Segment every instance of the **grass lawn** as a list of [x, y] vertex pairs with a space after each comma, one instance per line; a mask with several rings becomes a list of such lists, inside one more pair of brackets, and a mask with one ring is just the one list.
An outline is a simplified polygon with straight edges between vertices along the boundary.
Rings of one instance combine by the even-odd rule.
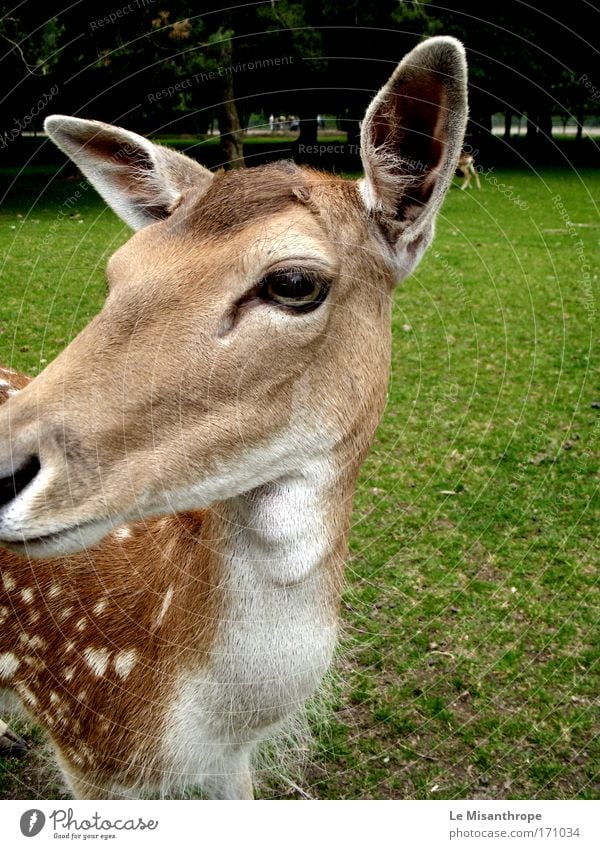
[[[345, 636], [328, 713], [316, 725], [316, 746], [295, 782], [312, 798], [598, 798], [600, 786], [598, 639], [598, 450], [600, 442], [600, 389], [597, 354], [598, 266], [600, 174], [557, 170], [538, 173], [494, 172], [480, 192], [452, 190], [443, 209], [436, 240], [417, 272], [397, 291], [394, 318], [394, 359], [387, 410], [361, 477], [355, 505], [343, 616]], [[40, 172], [18, 179], [0, 210], [3, 297], [0, 303], [0, 360], [34, 374], [45, 366], [101, 306], [104, 291], [103, 264], [129, 232], [90, 190]], [[0, 760], [0, 797], [37, 798], [59, 792], [39, 752], [21, 760]], [[261, 792], [268, 797], [299, 795], [284, 782], [270, 781]], [[39, 740], [39, 732], [22, 723], [14, 727]], [[568, 221], [563, 219], [555, 195], [560, 194]]]

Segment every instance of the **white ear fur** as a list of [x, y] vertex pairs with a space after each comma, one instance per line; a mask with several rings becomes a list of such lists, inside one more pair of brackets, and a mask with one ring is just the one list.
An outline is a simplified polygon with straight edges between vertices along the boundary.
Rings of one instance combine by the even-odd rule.
[[413, 270], [432, 238], [435, 218], [454, 174], [463, 143], [467, 117], [467, 74], [465, 52], [461, 43], [452, 37], [436, 37], [424, 41], [404, 57], [386, 84], [377, 94], [367, 110], [361, 131], [361, 154], [365, 175], [359, 186], [365, 206], [379, 220], [400, 275], [404, 277]]
[[185, 190], [194, 187], [207, 188], [213, 178], [211, 172], [190, 158], [162, 146], [154, 144], [138, 134], [105, 123], [53, 114], [44, 121], [44, 129], [53, 142], [71, 158], [108, 204], [126, 223], [137, 230], [168, 216]]

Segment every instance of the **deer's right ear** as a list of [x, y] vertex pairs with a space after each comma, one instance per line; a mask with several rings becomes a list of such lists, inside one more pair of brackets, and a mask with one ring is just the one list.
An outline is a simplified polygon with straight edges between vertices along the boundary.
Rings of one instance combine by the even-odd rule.
[[361, 153], [365, 176], [359, 185], [365, 206], [380, 222], [400, 278], [412, 271], [432, 238], [434, 221], [454, 174], [463, 143], [467, 114], [467, 80], [465, 52], [461, 43], [452, 37], [435, 37], [422, 42], [402, 60], [387, 83], [377, 94], [367, 110], [361, 129]]
[[137, 230], [168, 216], [184, 192], [191, 187], [207, 189], [213, 176], [208, 170], [190, 158], [162, 146], [156, 145], [139, 135], [121, 128], [100, 122], [53, 114], [44, 121], [44, 129], [53, 142], [70, 157], [113, 210], [128, 224]]

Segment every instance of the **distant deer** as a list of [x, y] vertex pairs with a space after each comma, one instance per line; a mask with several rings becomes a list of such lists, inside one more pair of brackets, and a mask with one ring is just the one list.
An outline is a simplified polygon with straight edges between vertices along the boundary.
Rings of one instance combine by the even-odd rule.
[[394, 287], [415, 268], [432, 238], [435, 218], [456, 169], [466, 122], [466, 68], [463, 47], [451, 37], [427, 39], [407, 55], [371, 103], [362, 126], [361, 145], [365, 176], [356, 183], [283, 162], [214, 176], [196, 162], [116, 126], [56, 115], [45, 123], [47, 134], [77, 165], [113, 209], [138, 232], [110, 258], [107, 270], [109, 293], [102, 311], [40, 375], [30, 382], [6, 369], [0, 376], [9, 398], [0, 411], [0, 544], [11, 551], [1, 558], [0, 684], [16, 693], [27, 712], [45, 729], [72, 794], [81, 798], [134, 797], [140, 794], [177, 794], [194, 785], [210, 798], [252, 798], [251, 758], [259, 742], [272, 734], [313, 695], [328, 668], [335, 645], [348, 529], [357, 473], [368, 450], [385, 403], [390, 357], [390, 317]]
[[470, 187], [472, 177], [474, 175], [478, 190], [482, 189], [478, 173], [475, 164], [474, 155], [463, 150], [459, 157], [457, 165], [457, 170], [461, 173], [464, 178], [460, 188], [463, 190]]

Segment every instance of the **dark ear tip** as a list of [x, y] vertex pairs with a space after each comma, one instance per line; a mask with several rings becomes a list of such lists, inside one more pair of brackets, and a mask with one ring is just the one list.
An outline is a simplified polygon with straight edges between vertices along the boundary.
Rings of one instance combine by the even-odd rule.
[[438, 71], [450, 77], [466, 79], [467, 69], [465, 46], [454, 36], [436, 36], [427, 39], [418, 44], [405, 58], [402, 63], [414, 67]]
[[46, 117], [44, 121], [44, 130], [51, 139], [56, 141], [57, 137], [77, 139], [78, 137], [89, 135], [90, 131], [99, 129], [99, 123], [67, 115], [58, 114], [54, 114]]
[[462, 42], [457, 38], [453, 36], [443, 35], [439, 36], [433, 36], [426, 40], [432, 46], [438, 46], [441, 48], [445, 48], [459, 53], [465, 55], [465, 48]]
[[413, 53], [434, 53], [445, 56], [458, 58], [466, 56], [466, 51], [462, 42], [453, 36], [441, 35], [427, 38], [421, 42], [414, 48]]
[[43, 126], [46, 134], [51, 141], [60, 149], [65, 150], [65, 145], [72, 141], [74, 133], [73, 130], [73, 123], [78, 120], [70, 116], [59, 114], [53, 114], [45, 118]]
[[46, 117], [43, 124], [44, 130], [48, 135], [52, 135], [69, 116], [62, 115], [58, 114], [53, 114]]

